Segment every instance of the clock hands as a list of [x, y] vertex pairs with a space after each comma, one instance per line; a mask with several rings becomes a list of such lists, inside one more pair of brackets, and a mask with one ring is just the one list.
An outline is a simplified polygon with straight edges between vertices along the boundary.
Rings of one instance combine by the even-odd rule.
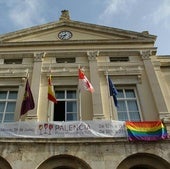
[[67, 36], [66, 32], [62, 34], [62, 39], [63, 39]]
[[68, 39], [72, 37], [72, 33], [69, 31], [61, 31], [58, 35], [59, 38], [63, 40], [66, 39]]

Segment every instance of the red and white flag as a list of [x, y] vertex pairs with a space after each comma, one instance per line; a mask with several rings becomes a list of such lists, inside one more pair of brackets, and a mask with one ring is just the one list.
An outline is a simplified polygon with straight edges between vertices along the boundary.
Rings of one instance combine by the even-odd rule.
[[80, 68], [79, 71], [79, 85], [80, 89], [83, 89], [88, 91], [92, 93], [93, 91], [94, 93], [94, 89], [92, 85], [87, 78], [84, 73]]

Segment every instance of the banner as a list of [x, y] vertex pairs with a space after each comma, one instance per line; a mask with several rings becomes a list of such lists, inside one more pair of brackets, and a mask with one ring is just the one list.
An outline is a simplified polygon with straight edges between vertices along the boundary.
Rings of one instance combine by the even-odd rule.
[[97, 121], [80, 121], [60, 122], [48, 122], [50, 123], [42, 122], [22, 122], [6, 123], [0, 124], [0, 137], [20, 137], [41, 138], [63, 138], [94, 137], [126, 137], [125, 123], [120, 121], [99, 120], [95, 120]]

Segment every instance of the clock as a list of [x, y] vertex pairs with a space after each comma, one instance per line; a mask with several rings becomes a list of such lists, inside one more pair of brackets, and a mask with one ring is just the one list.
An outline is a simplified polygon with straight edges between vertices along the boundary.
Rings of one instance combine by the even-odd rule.
[[71, 38], [72, 37], [72, 33], [69, 31], [65, 30], [58, 33], [58, 38], [62, 40], [66, 40]]

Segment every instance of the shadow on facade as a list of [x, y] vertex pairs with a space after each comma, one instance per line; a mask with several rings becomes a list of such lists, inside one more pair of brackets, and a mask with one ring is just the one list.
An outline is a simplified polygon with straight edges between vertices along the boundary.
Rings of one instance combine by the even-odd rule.
[[40, 166], [36, 168], [39, 169], [48, 169], [46, 168], [51, 169], [80, 169], [78, 168], [85, 169], [91, 169], [91, 167], [84, 161], [76, 157], [69, 155], [58, 155], [56, 156], [50, 157], [50, 158], [46, 160], [41, 164], [40, 165]]
[[0, 157], [0, 169], [12, 169], [12, 167], [10, 165], [4, 158]]
[[160, 157], [157, 156], [152, 154], [144, 153], [136, 153], [138, 154], [134, 154], [128, 157], [121, 162], [117, 168], [118, 169], [166, 169], [170, 168], [170, 164], [165, 160]]

